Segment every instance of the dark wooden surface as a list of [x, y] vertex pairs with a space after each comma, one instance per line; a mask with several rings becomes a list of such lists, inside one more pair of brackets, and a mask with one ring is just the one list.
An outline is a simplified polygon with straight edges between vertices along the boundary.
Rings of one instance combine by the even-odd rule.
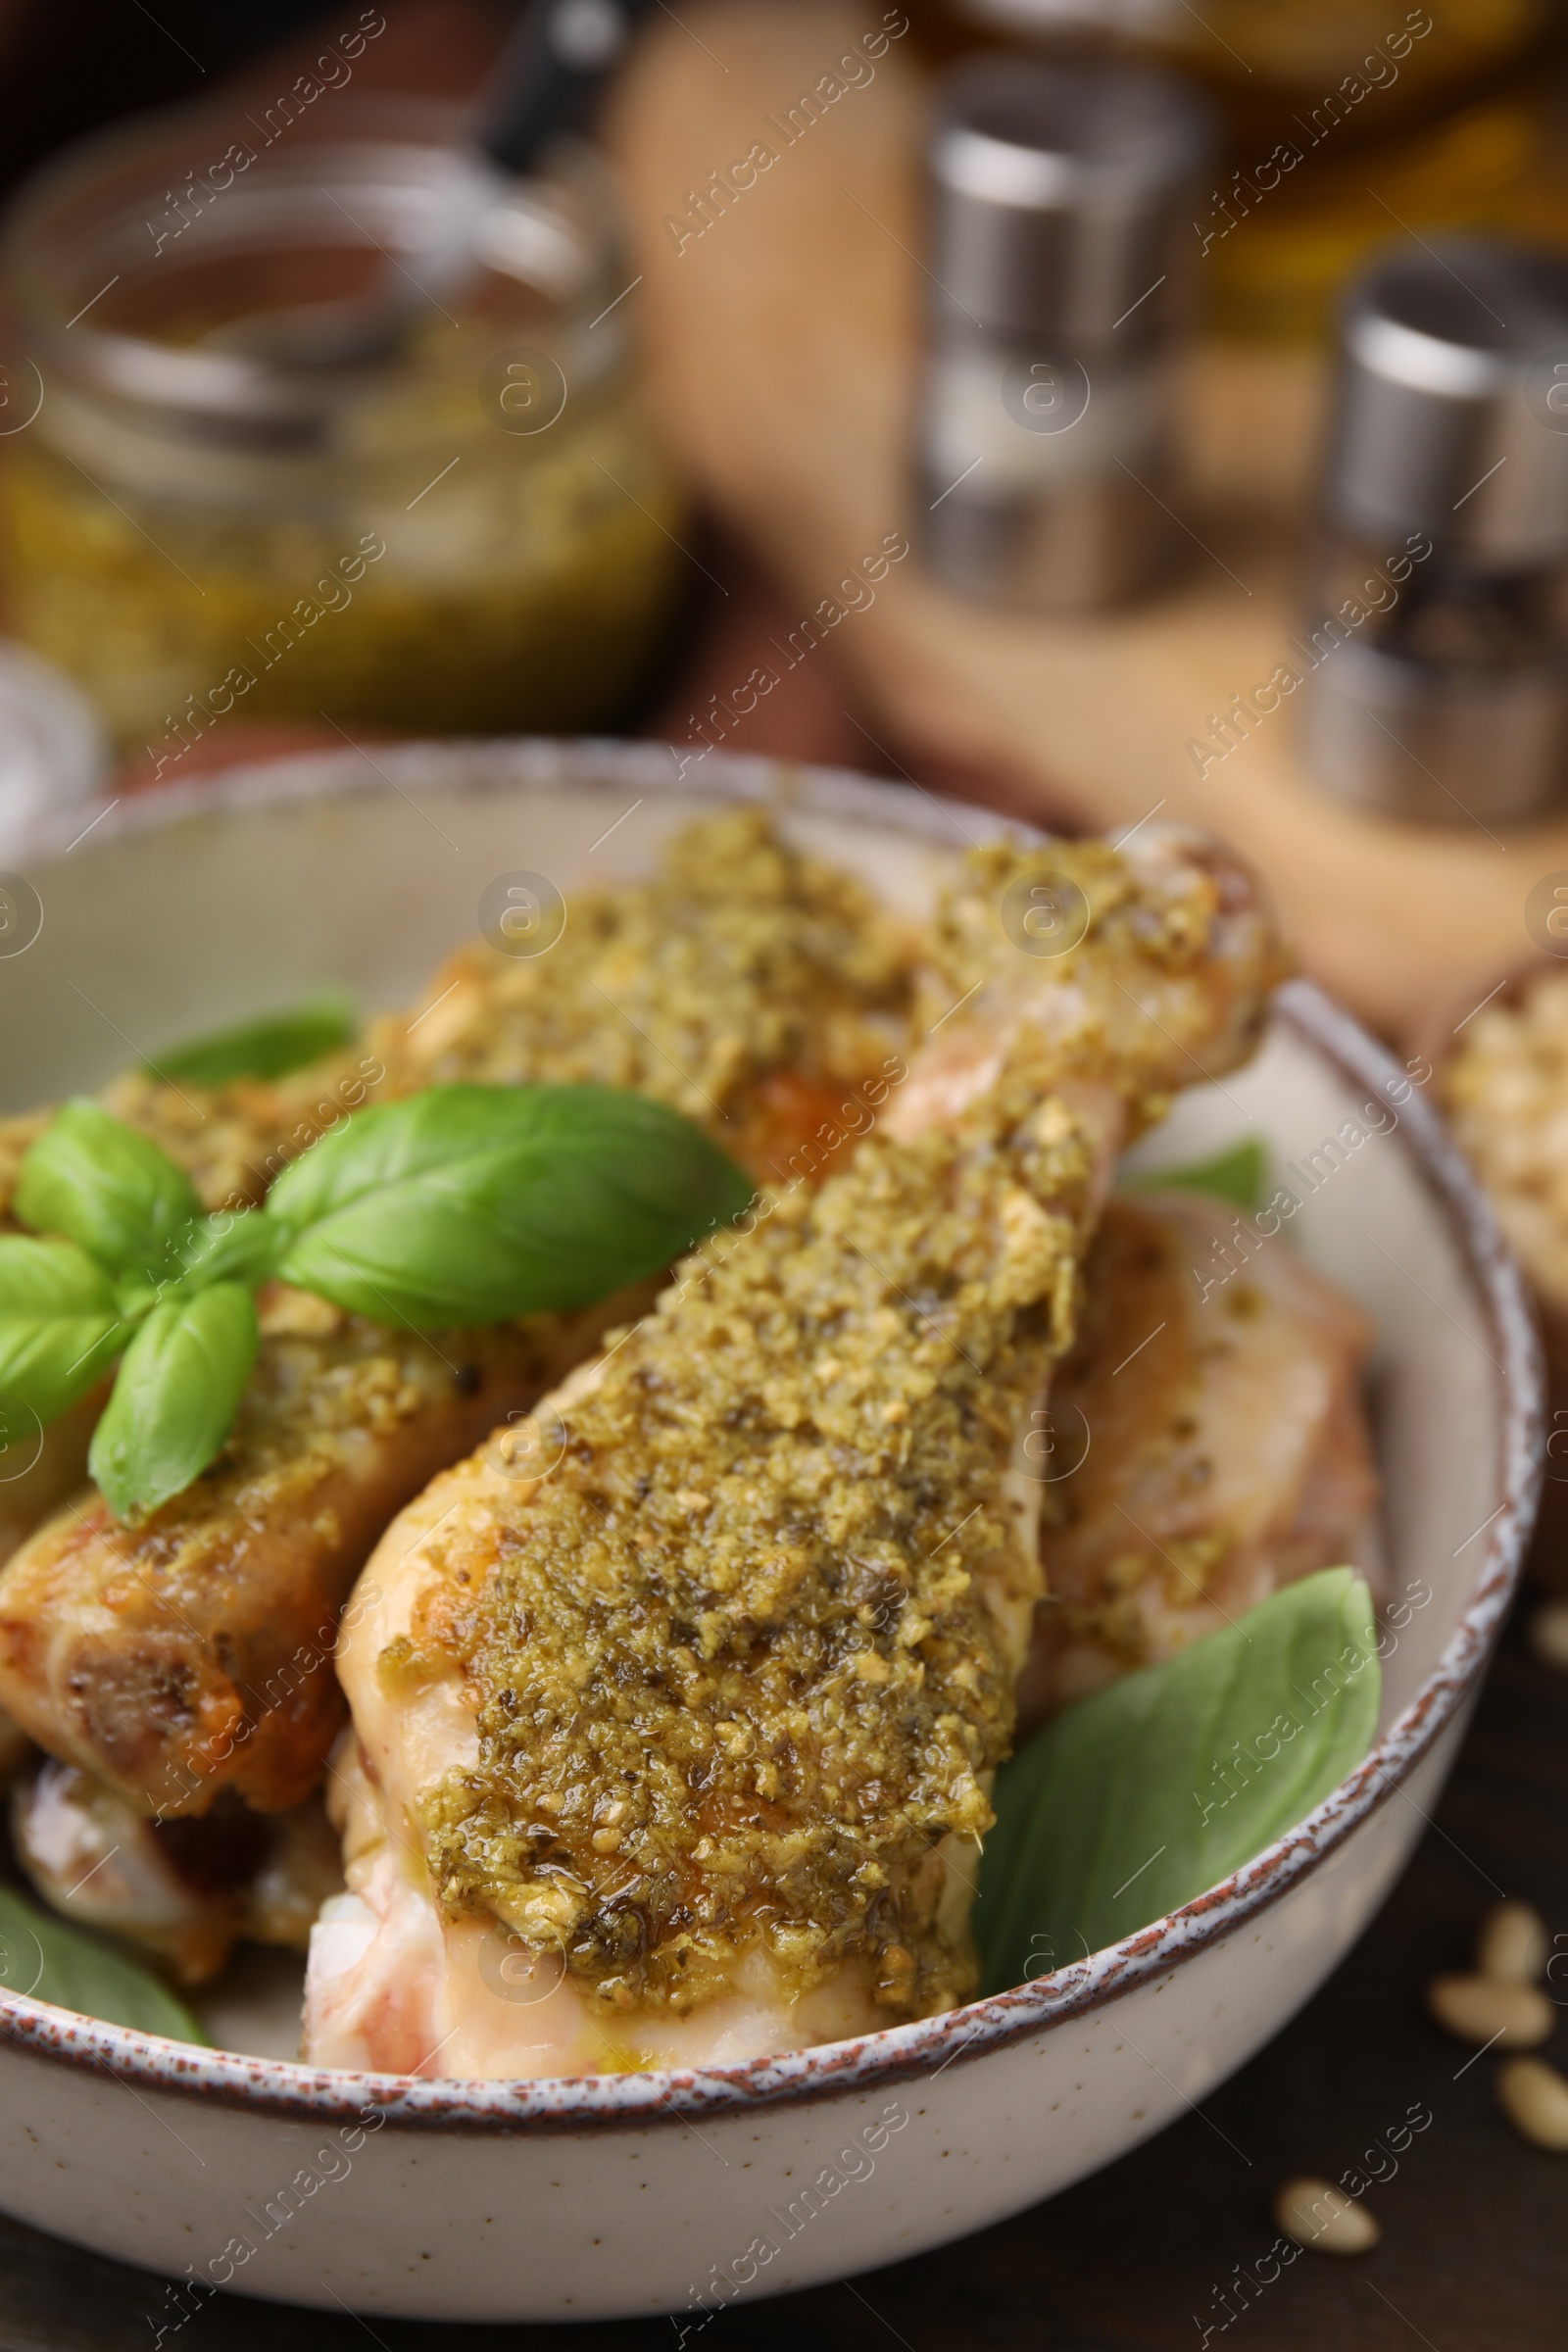
[[[1537, 2153], [1515, 2137], [1494, 2105], [1492, 2057], [1474, 2060], [1424, 2020], [1419, 1989], [1432, 1972], [1465, 1965], [1476, 1921], [1497, 1888], [1534, 1900], [1554, 1930], [1568, 1931], [1568, 1679], [1535, 1661], [1517, 1619], [1503, 1645], [1435, 1827], [1369, 1935], [1304, 2012], [1206, 2106], [1076, 2189], [975, 2237], [859, 2279], [728, 2312], [711, 2324], [711, 2352], [1194, 2352], [1211, 2325], [1210, 2344], [1274, 2352], [1560, 2352], [1568, 2342], [1568, 2158]], [[163, 2291], [151, 2275], [84, 2254], [0, 2219], [0, 2347], [5, 2352], [150, 2352]], [[522, 2339], [569, 2352], [677, 2352], [668, 2322], [538, 2330], [425, 2326], [303, 2312], [218, 2297], [180, 2329], [182, 2352], [351, 2352], [372, 2340], [392, 2352]], [[1368, 2201], [1384, 2226], [1382, 2244], [1363, 2260], [1304, 2255], [1221, 2330], [1225, 2283], [1256, 2264], [1276, 2234], [1267, 2210], [1273, 2188], [1292, 2172], [1339, 2177], [1417, 2101], [1434, 2119]], [[1568, 2008], [1549, 2055], [1568, 2065]], [[526, 2224], [518, 2226], [518, 2262], [527, 2263]]]

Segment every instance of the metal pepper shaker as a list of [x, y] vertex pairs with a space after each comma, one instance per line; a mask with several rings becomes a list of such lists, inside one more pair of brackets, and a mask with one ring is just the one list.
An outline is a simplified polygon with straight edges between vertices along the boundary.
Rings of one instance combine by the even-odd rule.
[[915, 469], [923, 554], [944, 581], [969, 594], [1031, 611], [1066, 611], [1108, 603], [1150, 585], [1169, 564], [1174, 525], [1166, 508], [1173, 463], [1171, 370], [1192, 314], [1194, 251], [1188, 199], [1207, 162], [1211, 141], [1208, 106], [1173, 75], [1109, 64], [1054, 65], [993, 55], [962, 63], [946, 77], [929, 147], [930, 211], [927, 343]]
[[1306, 625], [1297, 642], [1303, 673], [1302, 747], [1309, 770], [1323, 790], [1376, 810], [1443, 823], [1522, 818], [1568, 799], [1568, 262], [1496, 239], [1396, 247], [1352, 287], [1343, 310], [1337, 397], [1328, 447]]

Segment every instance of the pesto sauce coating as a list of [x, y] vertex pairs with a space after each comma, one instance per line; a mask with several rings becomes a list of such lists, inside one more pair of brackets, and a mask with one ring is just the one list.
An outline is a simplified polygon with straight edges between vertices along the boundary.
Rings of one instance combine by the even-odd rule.
[[973, 1982], [969, 1950], [939, 1929], [943, 1838], [981, 1836], [992, 1818], [980, 1777], [1007, 1752], [1015, 1666], [991, 1602], [1040, 1590], [1004, 1485], [1017, 1429], [1070, 1331], [1091, 1151], [1063, 1105], [1017, 1077], [987, 1100], [956, 1137], [933, 1133], [910, 1145], [875, 1136], [813, 1197], [803, 1186], [772, 1200], [719, 1267], [678, 1282], [610, 1359], [601, 1386], [569, 1409], [564, 1458], [501, 1523], [446, 1552], [446, 1620], [419, 1635], [457, 1647], [479, 1697], [480, 1758], [428, 1792], [422, 1811], [432, 1870], [449, 1912], [490, 1907], [620, 2007], [662, 1998], [683, 2009], [729, 1987], [732, 1961], [761, 1937], [799, 1991], [858, 1957], [892, 2012], [918, 2016], [961, 1999]]
[[663, 850], [653, 878], [599, 893], [572, 894], [561, 937], [544, 954], [514, 958], [481, 941], [462, 949], [431, 982], [432, 1010], [412, 1029], [389, 1023], [372, 1035], [398, 1089], [462, 1079], [484, 1083], [593, 1082], [647, 1092], [722, 1136], [743, 1090], [770, 1072], [788, 1070], [829, 1081], [851, 1079], [880, 1064], [891, 1047], [906, 1040], [914, 942], [854, 878], [783, 841], [770, 810], [741, 807], [685, 827]]
[[[748, 1096], [774, 1073], [794, 1072], [840, 1091], [906, 1041], [914, 942], [853, 877], [784, 842], [770, 810], [742, 807], [695, 821], [666, 844], [651, 879], [570, 894], [564, 931], [545, 954], [514, 958], [480, 939], [459, 948], [406, 1011], [373, 1017], [352, 1047], [276, 1080], [239, 1079], [216, 1089], [163, 1081], [150, 1069], [122, 1072], [102, 1094], [106, 1107], [161, 1145], [190, 1174], [205, 1207], [261, 1200], [280, 1168], [355, 1108], [441, 1083], [596, 1082], [645, 1092], [679, 1108], [749, 1164], [770, 1157], [778, 1120]], [[0, 1120], [0, 1230], [23, 1154], [53, 1115], [47, 1110]]]

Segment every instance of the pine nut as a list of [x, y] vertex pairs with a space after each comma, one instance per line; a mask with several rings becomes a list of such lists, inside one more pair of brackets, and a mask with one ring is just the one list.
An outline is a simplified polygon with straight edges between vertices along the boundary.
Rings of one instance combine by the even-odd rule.
[[1515, 2048], [1533, 2048], [1548, 2038], [1555, 2019], [1551, 2002], [1537, 1986], [1474, 1975], [1439, 1977], [1428, 1985], [1427, 2004], [1436, 2021], [1456, 2038], [1483, 2046], [1498, 2039]]
[[1568, 2153], [1568, 2081], [1555, 2069], [1538, 2058], [1518, 2057], [1507, 2060], [1498, 2068], [1495, 2086], [1500, 2105], [1511, 2123], [1526, 2139], [1546, 2150]]
[[1381, 2227], [1372, 2214], [1325, 2180], [1307, 2177], [1285, 2182], [1276, 2194], [1273, 2211], [1278, 2227], [1302, 2248], [1338, 2255], [1367, 2253], [1381, 2239]]
[[1559, 1598], [1548, 1601], [1537, 1608], [1529, 1622], [1528, 1635], [1531, 1644], [1539, 1658], [1548, 1665], [1568, 1672], [1568, 1600]]
[[1551, 1952], [1546, 1927], [1532, 1905], [1517, 1899], [1506, 1899], [1491, 1907], [1483, 1918], [1477, 1940], [1476, 1967], [1483, 1977], [1507, 1984], [1534, 1984], [1544, 1976]]

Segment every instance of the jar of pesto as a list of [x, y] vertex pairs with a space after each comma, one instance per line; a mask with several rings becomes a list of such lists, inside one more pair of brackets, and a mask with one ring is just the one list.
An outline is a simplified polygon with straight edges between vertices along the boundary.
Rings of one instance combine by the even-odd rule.
[[[9, 427], [0, 438], [0, 539], [13, 632], [82, 682], [119, 744], [167, 771], [233, 714], [446, 731], [574, 731], [612, 724], [648, 678], [678, 588], [679, 493], [641, 406], [634, 363], [635, 300], [602, 172], [586, 150], [567, 151], [549, 178], [510, 181], [463, 147], [456, 109], [323, 87], [310, 113], [184, 111], [87, 142], [31, 183], [14, 210], [0, 263], [15, 338], [0, 386]], [[323, 328], [404, 280], [421, 292], [389, 349], [322, 365]]]

